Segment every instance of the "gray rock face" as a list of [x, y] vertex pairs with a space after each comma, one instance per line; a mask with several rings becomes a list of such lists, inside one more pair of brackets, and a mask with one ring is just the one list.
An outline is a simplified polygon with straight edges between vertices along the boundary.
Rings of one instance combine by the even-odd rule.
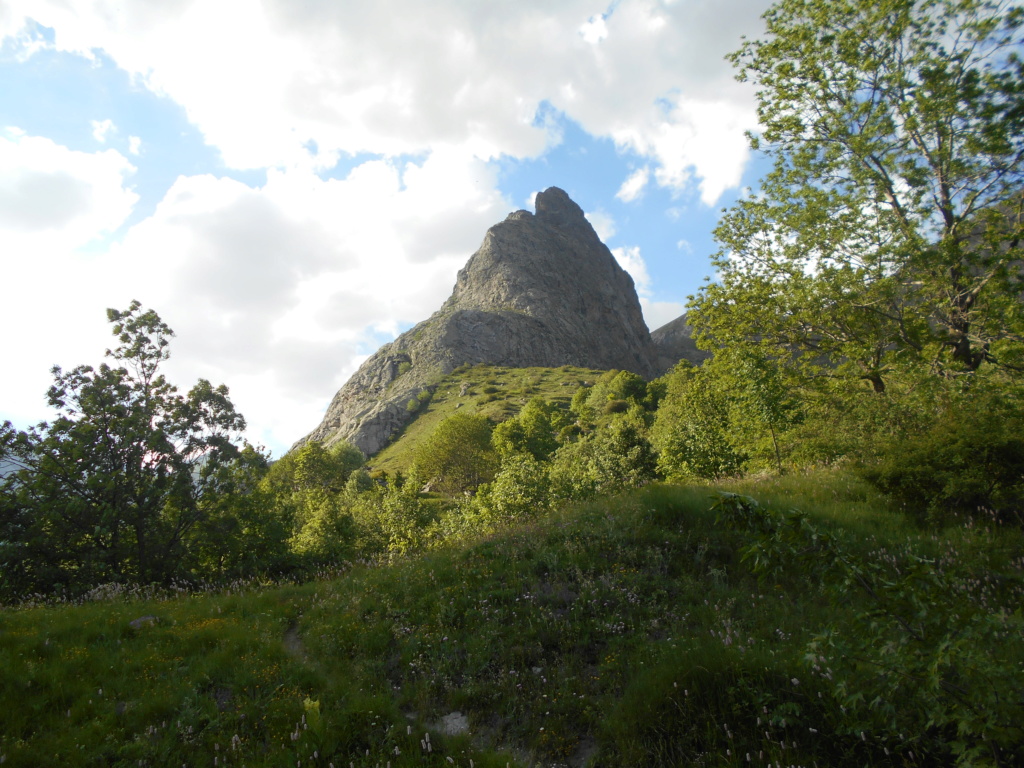
[[692, 337], [692, 328], [687, 321], [687, 315], [685, 314], [650, 333], [658, 355], [658, 375], [664, 374], [681, 360], [686, 360], [695, 365], [699, 365], [711, 356], [710, 352], [698, 349]]
[[579, 206], [558, 188], [550, 188], [536, 196], [536, 214], [518, 210], [488, 231], [480, 248], [459, 273], [453, 293], [437, 312], [373, 354], [335, 396], [321, 424], [298, 444], [313, 440], [329, 444], [346, 439], [369, 456], [383, 448], [413, 416], [406, 405], [427, 387], [459, 365], [483, 363], [511, 367], [575, 365], [602, 369], [626, 369], [649, 378], [661, 371], [661, 361], [644, 322], [632, 279], [620, 266], [589, 224]]

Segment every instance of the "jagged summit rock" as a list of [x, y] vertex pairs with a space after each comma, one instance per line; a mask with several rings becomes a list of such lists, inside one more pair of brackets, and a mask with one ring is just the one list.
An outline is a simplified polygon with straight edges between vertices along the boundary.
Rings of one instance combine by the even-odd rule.
[[480, 247], [459, 274], [451, 297], [430, 318], [406, 332], [371, 356], [335, 396], [321, 424], [301, 442], [313, 440], [329, 444], [347, 439], [369, 456], [383, 448], [412, 417], [406, 404], [434, 382], [460, 365], [483, 363], [511, 367], [572, 365], [603, 369], [627, 369], [649, 378], [665, 369], [643, 319], [633, 282], [601, 241], [579, 207], [563, 190], [553, 187], [537, 195], [534, 214], [518, 210], [488, 230]]

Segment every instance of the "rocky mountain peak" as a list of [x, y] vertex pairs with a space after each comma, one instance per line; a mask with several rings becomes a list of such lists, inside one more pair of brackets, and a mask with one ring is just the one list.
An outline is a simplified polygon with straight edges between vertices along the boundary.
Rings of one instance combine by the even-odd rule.
[[536, 218], [544, 224], [565, 229], [571, 229], [581, 227], [588, 231], [593, 232], [591, 225], [586, 219], [583, 210], [562, 189], [555, 187], [551, 187], [536, 195], [535, 202]]
[[459, 365], [483, 363], [509, 367], [556, 367], [567, 365], [604, 369], [626, 369], [650, 379], [664, 368], [645, 324], [633, 282], [603, 244], [577, 204], [561, 189], [552, 187], [536, 195], [535, 214], [518, 210], [488, 230], [480, 247], [459, 273], [451, 296], [436, 313], [372, 355], [335, 396], [320, 426], [304, 439], [331, 443], [345, 438], [370, 456], [386, 445], [413, 416], [407, 407], [408, 402]]

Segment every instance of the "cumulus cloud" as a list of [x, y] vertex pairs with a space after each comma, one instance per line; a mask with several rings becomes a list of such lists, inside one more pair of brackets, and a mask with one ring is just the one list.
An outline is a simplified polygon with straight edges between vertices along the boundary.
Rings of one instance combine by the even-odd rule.
[[624, 202], [631, 202], [639, 198], [647, 184], [650, 176], [650, 172], [649, 168], [645, 166], [633, 172], [622, 184], [615, 196]]
[[735, 182], [747, 155], [742, 130], [755, 127], [750, 87], [733, 83], [731, 69], [722, 59], [743, 33], [756, 34], [767, 0], [699, 0], [683, 3], [654, 0], [622, 0], [608, 8], [591, 0], [567, 0], [554, 5], [543, 0], [494, 5], [448, 0], [383, 0], [373, 3], [341, 4], [324, 0], [216, 0], [110, 4], [97, 0], [11, 0], [9, 18], [28, 17], [55, 29], [55, 46], [89, 56], [99, 48], [152, 89], [177, 101], [230, 166], [241, 168], [300, 165], [330, 167], [341, 153], [420, 154], [444, 146], [460, 146], [480, 158], [536, 156], [559, 138], [548, 121], [536, 119], [546, 103], [580, 123], [592, 135], [613, 138], [620, 147], [650, 159], [656, 184], [679, 190], [699, 179], [702, 200], [710, 202]]
[[606, 243], [616, 234], [616, 228], [614, 219], [608, 213], [600, 211], [588, 212], [584, 214], [595, 230], [598, 236], [602, 242]]
[[[121, 306], [135, 298], [156, 309], [178, 334], [171, 363], [177, 380], [193, 381], [199, 376], [230, 384], [237, 407], [249, 416], [253, 434], [281, 449], [282, 428], [289, 443], [317, 425], [331, 395], [354, 371], [361, 357], [381, 344], [381, 335], [391, 336], [430, 315], [451, 292], [457, 271], [480, 243], [485, 228], [504, 217], [512, 206], [495, 193], [481, 161], [452, 153], [401, 165], [382, 160], [365, 161], [342, 180], [324, 180], [308, 170], [271, 171], [264, 186], [254, 189], [230, 179], [201, 176], [179, 178], [150, 217], [132, 227], [102, 261], [103, 272], [123, 274]], [[436, 238], [438, 223], [452, 225], [443, 238]], [[440, 187], [450, 194], [429, 196]], [[435, 175], [447, 180], [442, 188]]]
[[[113, 248], [104, 240], [125, 223], [137, 199], [130, 185], [133, 165], [114, 149], [86, 154], [12, 130], [0, 135], [0, 230], [7, 252], [20, 254], [10, 274], [16, 285], [42, 286], [38, 308], [0, 307], [0, 322], [21, 330], [16, 357], [33, 370], [82, 362], [73, 351], [110, 345], [102, 307], [125, 307], [134, 297], [157, 310], [178, 333], [172, 360], [177, 381], [227, 381], [258, 439], [292, 440], [317, 423], [332, 393], [381, 340], [428, 316], [450, 292], [457, 271], [478, 245], [484, 231], [514, 207], [500, 195], [495, 158], [534, 158], [560, 141], [562, 114], [596, 137], [610, 138], [639, 170], [621, 183], [620, 199], [634, 199], [652, 183], [679, 192], [696, 185], [707, 204], [737, 182], [747, 155], [742, 130], [755, 127], [750, 87], [734, 83], [724, 55], [744, 33], [756, 35], [767, 0], [651, 0], [473, 3], [462, 0], [388, 0], [355, 4], [321, 0], [167, 0], [149, 3], [111, 3], [107, 0], [7, 0], [0, 4], [0, 35], [21, 59], [47, 46], [90, 58], [101, 52], [149, 90], [176, 102], [230, 169], [271, 169], [258, 189], [227, 178], [191, 175], [179, 178], [145, 219], [135, 222]], [[649, 322], [671, 310], [650, 300], [650, 278], [638, 247], [616, 249], [616, 256], [635, 279]], [[339, 180], [317, 175], [362, 152], [371, 157]], [[604, 239], [613, 236], [614, 222], [599, 211], [588, 215]], [[92, 124], [95, 140], [105, 142], [118, 127], [105, 119]], [[126, 152], [134, 158], [151, 136], [129, 136]], [[54, 29], [51, 44], [38, 25]]]
[[641, 255], [639, 246], [611, 248], [612, 254], [621, 267], [632, 277], [638, 293], [642, 296], [650, 294], [651, 281], [645, 261]]
[[[101, 351], [110, 343], [102, 333], [102, 307], [120, 278], [97, 270], [95, 248], [127, 219], [138, 197], [125, 185], [135, 168], [113, 149], [95, 153], [75, 151], [46, 139], [9, 128], [0, 133], [0, 240], [3, 244], [4, 283], [9, 298], [0, 304], [0, 324], [8, 331], [4, 338], [4, 356], [18, 365], [17, 374], [3, 377], [2, 417], [26, 422], [38, 418], [35, 403], [40, 403], [50, 382], [47, 372], [53, 364], [72, 365], [96, 361], [76, 359], [72, 353], [86, 344]], [[89, 317], [84, 314], [86, 308], [96, 315]]]
[[641, 298], [641, 308], [648, 328], [653, 331], [680, 317], [686, 310], [685, 304], [677, 302], [656, 302], [649, 299]]
[[645, 322], [650, 330], [654, 330], [675, 319], [685, 312], [685, 304], [678, 302], [657, 301], [653, 300], [652, 282], [646, 263], [638, 246], [611, 248], [612, 254], [621, 267], [628, 272], [633, 279], [637, 292]]
[[14, 127], [0, 131], [0, 231], [4, 232], [9, 245], [31, 234], [34, 245], [41, 238], [60, 241], [65, 247], [77, 247], [118, 227], [130, 213], [138, 197], [126, 185], [126, 180], [135, 170], [125, 157], [113, 150], [94, 153], [75, 151], [42, 137], [29, 136]]

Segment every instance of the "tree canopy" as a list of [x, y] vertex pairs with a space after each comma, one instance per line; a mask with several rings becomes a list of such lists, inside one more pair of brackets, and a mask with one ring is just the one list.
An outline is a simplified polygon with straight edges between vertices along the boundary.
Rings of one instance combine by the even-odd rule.
[[1015, 371], [1024, 367], [1024, 324], [1019, 297], [1024, 286], [1021, 245], [1024, 228], [1024, 67], [1018, 54], [1024, 10], [1014, 3], [991, 0], [781, 0], [765, 14], [767, 37], [746, 42], [732, 57], [740, 79], [756, 83], [761, 134], [750, 142], [774, 162], [758, 193], [740, 201], [723, 217], [715, 233], [721, 248], [714, 260], [720, 279], [701, 290], [691, 316], [704, 345], [759, 344], [783, 360], [798, 352], [794, 363], [868, 381], [875, 391], [884, 391], [888, 376], [905, 364], [923, 364], [946, 376], [992, 364]]
[[53, 367], [54, 383], [47, 392], [48, 404], [59, 412], [53, 421], [19, 432], [7, 421], [0, 430], [0, 456], [19, 468], [0, 482], [0, 516], [3, 532], [0, 555], [5, 586], [26, 589], [38, 585], [61, 585], [69, 589], [111, 581], [155, 582], [172, 578], [185, 553], [184, 538], [202, 517], [205, 506], [223, 478], [220, 468], [238, 457], [238, 436], [246, 423], [230, 402], [227, 388], [201, 380], [184, 396], [159, 373], [173, 332], [154, 311], [133, 302], [127, 311], [107, 310], [119, 346], [105, 353], [114, 365], [80, 366], [68, 372]]
[[431, 435], [417, 449], [414, 461], [414, 469], [420, 479], [433, 483], [441, 491], [451, 494], [472, 490], [493, 478], [498, 466], [497, 455], [491, 444], [492, 424], [485, 416], [456, 413], [440, 422]]

